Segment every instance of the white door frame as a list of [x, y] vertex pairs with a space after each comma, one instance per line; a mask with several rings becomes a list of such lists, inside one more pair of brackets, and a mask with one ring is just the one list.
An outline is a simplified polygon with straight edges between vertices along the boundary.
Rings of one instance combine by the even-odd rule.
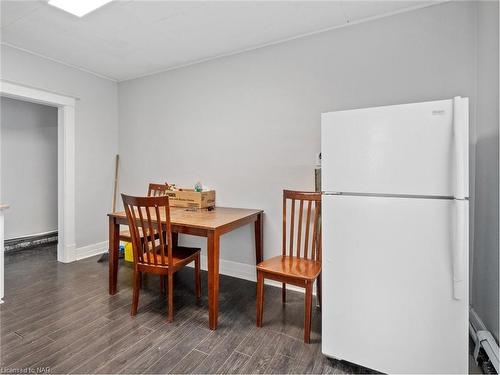
[[[0, 80], [0, 96], [1, 96], [58, 107], [58, 236], [57, 257], [58, 261], [65, 263], [76, 261], [75, 220], [75, 108], [76, 98], [61, 95], [47, 91], [26, 86], [4, 80]], [[3, 280], [3, 268], [0, 276]]]

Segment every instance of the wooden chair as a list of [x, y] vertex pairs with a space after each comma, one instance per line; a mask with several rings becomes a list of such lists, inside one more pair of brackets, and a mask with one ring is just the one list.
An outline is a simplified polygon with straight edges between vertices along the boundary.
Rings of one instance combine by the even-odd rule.
[[131, 315], [136, 315], [138, 307], [141, 273], [152, 273], [167, 277], [168, 283], [168, 321], [173, 321], [173, 275], [181, 268], [194, 261], [195, 265], [195, 293], [197, 302], [201, 295], [200, 256], [200, 248], [181, 247], [173, 245], [170, 219], [169, 196], [151, 197], [133, 197], [122, 194], [123, 201], [130, 229], [132, 240], [134, 265], [133, 297]]
[[[165, 184], [149, 183], [147, 195], [148, 197], [153, 196], [165, 196], [168, 190], [168, 186]], [[120, 231], [119, 241], [123, 241], [128, 242], [132, 242], [131, 233], [130, 235], [130, 230], [122, 230], [124, 231]]]
[[152, 196], [155, 197], [160, 196], [164, 196], [167, 194], [168, 190], [168, 185], [164, 184], [150, 183], [148, 187], [148, 197]]
[[[292, 191], [284, 190], [283, 195], [283, 230], [282, 255], [265, 260], [257, 265], [257, 326], [261, 328], [263, 320], [264, 288], [264, 279], [266, 278], [282, 282], [282, 303], [286, 303], [286, 283], [305, 288], [304, 343], [310, 343], [312, 299], [313, 282], [317, 279], [317, 291], [318, 305], [321, 306], [321, 226], [320, 222], [321, 204], [321, 193]], [[288, 202], [290, 202], [290, 223], [287, 228], [287, 210]], [[289, 234], [287, 239], [287, 229]], [[297, 212], [298, 216], [296, 221]]]

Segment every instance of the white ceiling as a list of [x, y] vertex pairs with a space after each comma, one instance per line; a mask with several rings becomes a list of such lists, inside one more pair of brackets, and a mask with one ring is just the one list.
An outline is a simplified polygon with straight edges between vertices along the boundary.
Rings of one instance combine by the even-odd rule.
[[1, 43], [24, 49], [98, 74], [119, 81], [136, 77], [242, 51], [366, 19], [429, 5], [440, 1], [351, 1], [138, 1], [114, 1], [82, 18], [78, 18], [47, 4], [47, 0], [29, 1], [22, 0], [12, 1], [1, 0]]

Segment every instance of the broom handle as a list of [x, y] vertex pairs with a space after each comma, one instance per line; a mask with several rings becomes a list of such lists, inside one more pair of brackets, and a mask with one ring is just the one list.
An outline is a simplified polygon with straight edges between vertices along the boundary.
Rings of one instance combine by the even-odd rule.
[[116, 212], [116, 197], [118, 180], [119, 162], [119, 156], [117, 153], [115, 163], [115, 175], [113, 192], [112, 211], [113, 213]]

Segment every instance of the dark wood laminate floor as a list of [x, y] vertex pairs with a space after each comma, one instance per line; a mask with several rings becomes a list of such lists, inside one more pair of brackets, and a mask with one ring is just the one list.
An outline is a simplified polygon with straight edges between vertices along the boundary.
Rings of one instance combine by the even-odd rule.
[[303, 343], [303, 294], [289, 292], [286, 307], [282, 306], [279, 288], [266, 287], [265, 295], [264, 328], [255, 328], [255, 283], [225, 276], [221, 276], [219, 327], [215, 332], [208, 329], [207, 288], [206, 272], [202, 275], [203, 295], [200, 305], [195, 304], [193, 274], [192, 269], [184, 269], [175, 278], [175, 315], [173, 323], [166, 323], [166, 298], [159, 295], [159, 279], [149, 275], [144, 283], [137, 317], [131, 317], [129, 313], [131, 300], [131, 268], [121, 263], [119, 275], [119, 293], [113, 297], [107, 294], [108, 263], [97, 263], [98, 256], [69, 264], [57, 263], [55, 245], [6, 255], [5, 261], [6, 283], [5, 304], [0, 305], [1, 366], [4, 373], [29, 368], [35, 372], [68, 373], [363, 373], [367, 370], [342, 362], [329, 360], [321, 354], [320, 311], [314, 311], [310, 346]]

